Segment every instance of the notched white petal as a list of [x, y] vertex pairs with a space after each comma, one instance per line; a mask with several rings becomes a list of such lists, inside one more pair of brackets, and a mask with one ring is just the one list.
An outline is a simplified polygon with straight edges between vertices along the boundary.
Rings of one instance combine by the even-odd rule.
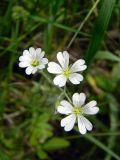
[[82, 116], [78, 116], [78, 128], [80, 133], [82, 134], [86, 134], [87, 131], [84, 123], [82, 119]]
[[61, 74], [62, 72], [62, 68], [60, 67], [61, 66], [54, 62], [49, 62], [48, 64], [48, 68], [47, 69], [49, 73], [56, 74]]
[[57, 59], [60, 64], [63, 69], [65, 65], [65, 60], [63, 56], [62, 52], [58, 52], [57, 55]]
[[37, 67], [41, 70], [45, 68], [45, 65], [43, 64], [41, 64]]
[[72, 99], [74, 106], [79, 106], [80, 101], [79, 97], [79, 93], [74, 93], [72, 97]]
[[99, 108], [97, 107], [83, 107], [84, 114], [90, 115], [94, 115], [98, 113], [99, 112]]
[[86, 62], [82, 59], [77, 60], [73, 65], [72, 64], [71, 70], [74, 74], [74, 72], [79, 72], [84, 70], [88, 67], [87, 66], [83, 64]]
[[36, 54], [37, 56], [36, 51], [33, 47], [30, 47], [29, 50], [30, 55], [31, 54], [33, 58], [36, 58]]
[[72, 113], [72, 112], [69, 108], [61, 106], [59, 106], [58, 105], [57, 110], [59, 113], [67, 115]]
[[54, 84], [60, 87], [61, 87], [65, 86], [67, 79], [67, 78], [62, 75], [60, 75], [56, 76], [53, 80]]
[[30, 62], [31, 61], [31, 57], [29, 56], [20, 56], [19, 59], [19, 61], [25, 61]]
[[81, 74], [77, 73], [72, 73], [70, 77], [69, 76], [69, 80], [72, 81], [70, 82], [76, 85], [81, 83], [80, 82], [83, 80], [83, 76]]
[[73, 114], [70, 115], [66, 117], [61, 120], [61, 126], [62, 128], [63, 126], [65, 131], [69, 131], [73, 129], [76, 119], [76, 116]]
[[83, 116], [81, 116], [83, 122], [87, 130], [90, 131], [92, 130], [93, 126], [91, 122]]
[[40, 48], [38, 48], [37, 50], [36, 48], [36, 52], [37, 58], [41, 60], [44, 56], [45, 54], [45, 52], [41, 50], [40, 52]]
[[68, 108], [72, 111], [73, 110], [73, 106], [67, 101], [66, 100], [62, 100], [60, 103], [61, 105]]
[[32, 57], [28, 50], [24, 50], [23, 52], [23, 56], [29, 57], [32, 58]]
[[97, 105], [97, 102], [93, 100], [94, 101], [91, 101], [88, 103], [83, 107], [84, 111], [85, 114], [92, 115], [97, 114], [99, 112], [99, 108], [95, 105]]
[[41, 50], [42, 52], [41, 48], [37, 48], [36, 51], [37, 54], [41, 54]]
[[47, 64], [48, 63], [48, 59], [47, 58], [43, 58], [42, 60], [42, 64]]
[[57, 55], [57, 57], [58, 61], [63, 69], [67, 68], [69, 64], [69, 55], [67, 51], [63, 51], [63, 54], [62, 52], [58, 52]]
[[35, 74], [37, 72], [37, 68], [33, 68], [32, 73], [33, 74]]
[[28, 67], [27, 67], [25, 71], [27, 75], [30, 75], [32, 73], [33, 69], [34, 68], [30, 66]]
[[73, 109], [72, 105], [67, 101], [65, 100], [61, 101], [60, 104], [62, 106], [58, 106], [57, 110], [59, 113], [68, 115], [68, 114], [72, 113]]
[[94, 100], [91, 101], [84, 106], [86, 107], [93, 107], [97, 105], [97, 102]]
[[23, 61], [19, 63], [19, 67], [24, 68], [29, 66], [31, 65], [27, 62]]
[[83, 93], [78, 94], [80, 93], [74, 93], [72, 97], [73, 102], [74, 106], [78, 106], [76, 107], [80, 106], [80, 107], [85, 103], [86, 95]]
[[65, 60], [65, 68], [67, 68], [69, 64], [69, 53], [67, 51], [63, 51], [63, 56]]
[[81, 106], [85, 103], [86, 97], [87, 96], [83, 93], [80, 93], [79, 96], [79, 105]]

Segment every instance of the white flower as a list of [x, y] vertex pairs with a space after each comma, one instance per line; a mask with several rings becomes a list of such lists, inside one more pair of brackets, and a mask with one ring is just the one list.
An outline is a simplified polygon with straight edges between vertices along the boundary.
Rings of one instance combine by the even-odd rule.
[[43, 58], [45, 54], [45, 52], [41, 50], [41, 48], [34, 49], [33, 47], [30, 47], [29, 50], [25, 50], [23, 51], [23, 55], [19, 57], [19, 62], [20, 60], [19, 65], [19, 67], [23, 68], [27, 68], [26, 69], [25, 71], [27, 75], [34, 74], [39, 70], [44, 69], [46, 64], [48, 63], [48, 59], [47, 58]]
[[65, 100], [61, 101], [60, 106], [58, 106], [57, 111], [62, 114], [68, 115], [68, 116], [62, 119], [61, 122], [61, 126], [62, 128], [63, 126], [65, 131], [69, 131], [72, 130], [77, 119], [79, 131], [81, 134], [84, 134], [88, 131], [86, 130], [91, 131], [93, 127], [90, 121], [83, 116], [86, 115], [92, 115], [96, 114], [99, 110], [99, 108], [95, 105], [97, 105], [96, 101], [93, 100], [86, 104], [83, 103], [85, 103], [86, 95], [83, 93], [74, 93], [72, 98], [73, 104], [72, 106], [69, 102]]
[[53, 74], [57, 74], [57, 75], [54, 79], [53, 81], [55, 85], [60, 86], [58, 87], [62, 87], [65, 86], [68, 79], [74, 84], [78, 84], [83, 80], [83, 76], [82, 75], [78, 73], [76, 73], [84, 70], [88, 67], [87, 66], [83, 64], [86, 62], [82, 59], [77, 60], [72, 66], [70, 65], [69, 64], [69, 55], [67, 51], [62, 52], [58, 52], [57, 57], [58, 62], [59, 60], [60, 65], [54, 62], [49, 62], [48, 65], [48, 69], [47, 67], [48, 72], [52, 73]]

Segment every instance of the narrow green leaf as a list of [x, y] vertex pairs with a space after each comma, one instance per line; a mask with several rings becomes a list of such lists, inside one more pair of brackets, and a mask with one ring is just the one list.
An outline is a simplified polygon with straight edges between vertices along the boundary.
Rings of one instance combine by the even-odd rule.
[[56, 137], [55, 137], [51, 139], [46, 143], [45, 144], [43, 147], [45, 150], [55, 150], [68, 147], [69, 145], [69, 141], [66, 140], [62, 138]]
[[106, 152], [108, 153], [106, 154], [109, 154], [114, 158], [117, 160], [120, 160], [120, 157], [110, 149], [101, 142], [95, 138], [93, 136], [89, 135], [86, 134], [84, 137], [93, 143]]
[[112, 92], [114, 88], [113, 83], [111, 83], [111, 82], [108, 77], [107, 77], [104, 75], [98, 75], [96, 76], [95, 77], [96, 83], [99, 87], [108, 92]]
[[[54, 21], [53, 24], [55, 26], [58, 28], [71, 32], [76, 33], [77, 31], [78, 30], [71, 27], [64, 25], [56, 21]], [[48, 24], [52, 22], [51, 21], [42, 17], [34, 16], [30, 16], [30, 19], [34, 20], [36, 22], [40, 22]], [[77, 34], [83, 35], [89, 37], [91, 36], [87, 33], [79, 31], [79, 33]]]
[[120, 81], [120, 63], [119, 63], [115, 65], [114, 66], [112, 72], [112, 79], [115, 83], [116, 82]]
[[120, 62], [120, 57], [119, 57], [108, 51], [98, 51], [95, 58], [97, 59], [101, 59], [115, 61]]
[[109, 20], [110, 22], [110, 18], [112, 14], [112, 13], [116, 0], [104, 0], [101, 7], [99, 15], [94, 26], [93, 31], [93, 32], [90, 42], [86, 55], [86, 62], [88, 66], [90, 65], [94, 58], [97, 53], [98, 50], [104, 37], [104, 35], [108, 26]]
[[[118, 104], [114, 96], [110, 94], [106, 97], [108, 97], [110, 109], [110, 127], [111, 125], [110, 131], [114, 133], [115, 132], [118, 130], [118, 125], [119, 121], [118, 117], [119, 115]], [[115, 135], [111, 135], [108, 140], [108, 145], [109, 149], [113, 150], [115, 148], [116, 140], [116, 136]], [[105, 160], [111, 160], [112, 158], [110, 154], [108, 155], [107, 153]]]
[[89, 11], [85, 18], [84, 19], [81, 23], [79, 27], [73, 36], [67, 47], [67, 49], [70, 48], [70, 47], [77, 36], [78, 34], [85, 24], [90, 16], [93, 12], [100, 0], [96, 0], [96, 1], [92, 7]]

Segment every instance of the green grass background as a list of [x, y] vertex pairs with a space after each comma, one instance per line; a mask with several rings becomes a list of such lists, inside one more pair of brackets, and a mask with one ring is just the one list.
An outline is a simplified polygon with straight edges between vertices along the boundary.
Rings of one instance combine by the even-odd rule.
[[[5, 0], [0, 2], [0, 160], [39, 160], [43, 159], [54, 160], [75, 160], [89, 160], [93, 159], [98, 160], [120, 160], [120, 86], [120, 4], [119, 0], [53, 0]], [[98, 103], [100, 110], [98, 115], [88, 117], [94, 125], [93, 131], [88, 133], [85, 135], [80, 135], [77, 128], [68, 133], [64, 132], [59, 123], [62, 116], [56, 114], [55, 109], [61, 100], [65, 98], [64, 92], [55, 87], [51, 83], [52, 77], [45, 69], [43, 73], [30, 76], [25, 75], [24, 69], [18, 68], [18, 60], [24, 49], [27, 49], [31, 46], [36, 47], [40, 47], [46, 52], [46, 56], [51, 60], [56, 60], [56, 55], [58, 51], [67, 50], [71, 55], [71, 62], [79, 58], [84, 58], [88, 66], [88, 70], [84, 74], [85, 78], [81, 85], [77, 86], [67, 85], [67, 94], [71, 97], [74, 92], [85, 92], [88, 100], [95, 99]]]

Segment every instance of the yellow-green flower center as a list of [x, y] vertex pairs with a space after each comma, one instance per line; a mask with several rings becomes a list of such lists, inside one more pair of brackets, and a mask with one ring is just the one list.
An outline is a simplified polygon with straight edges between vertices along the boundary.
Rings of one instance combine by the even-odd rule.
[[78, 115], [83, 113], [83, 111], [82, 107], [75, 106], [73, 112], [75, 115]]
[[69, 76], [70, 78], [71, 72], [69, 68], [68, 68], [63, 71], [63, 75], [68, 78]]
[[39, 65], [39, 61], [35, 59], [31, 61], [33, 62], [30, 64], [34, 67], [35, 67]]

